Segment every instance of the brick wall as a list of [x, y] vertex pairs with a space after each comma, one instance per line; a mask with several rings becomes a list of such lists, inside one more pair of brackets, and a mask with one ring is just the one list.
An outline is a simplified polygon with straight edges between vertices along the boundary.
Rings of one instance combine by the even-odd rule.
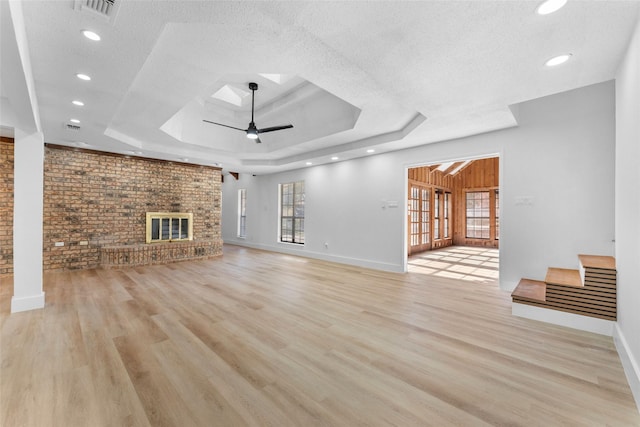
[[0, 275], [13, 274], [13, 203], [14, 169], [14, 144], [12, 139], [0, 137]]
[[[193, 240], [214, 240], [221, 255], [221, 174], [218, 168], [191, 165], [116, 155], [85, 150], [74, 150], [58, 146], [47, 145], [45, 149], [44, 180], [44, 242], [43, 255], [44, 269], [80, 269], [97, 267], [100, 262], [100, 246], [145, 244], [146, 212], [193, 212]], [[55, 242], [64, 242], [64, 246], [56, 247]]]

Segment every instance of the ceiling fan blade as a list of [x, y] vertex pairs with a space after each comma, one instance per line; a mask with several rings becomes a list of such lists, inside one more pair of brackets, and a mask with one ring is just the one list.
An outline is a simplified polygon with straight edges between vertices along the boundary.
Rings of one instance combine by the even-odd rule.
[[258, 133], [260, 134], [270, 132], [293, 128], [293, 125], [289, 124], [287, 125], [277, 126], [260, 129], [258, 129]]
[[248, 86], [252, 93], [251, 116], [251, 121], [247, 129], [243, 129], [228, 125], [203, 119], [203, 121], [209, 123], [245, 132], [248, 138], [255, 140], [256, 143], [260, 143], [262, 142], [258, 136], [259, 134], [293, 128], [292, 124], [270, 127], [262, 129], [258, 129], [255, 125], [254, 120], [255, 92], [258, 88], [258, 83], [250, 82]]
[[215, 122], [203, 119], [203, 121], [209, 123], [225, 127], [237, 130], [244, 132], [248, 131], [247, 130], [227, 125], [220, 123]]

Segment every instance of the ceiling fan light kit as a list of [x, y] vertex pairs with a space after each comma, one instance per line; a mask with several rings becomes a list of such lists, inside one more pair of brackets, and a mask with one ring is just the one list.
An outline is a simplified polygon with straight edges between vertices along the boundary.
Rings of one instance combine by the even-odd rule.
[[249, 124], [247, 129], [243, 129], [203, 119], [203, 121], [209, 123], [242, 131], [246, 133], [247, 138], [252, 139], [256, 141], [256, 143], [261, 143], [259, 136], [259, 134], [276, 131], [293, 128], [292, 124], [276, 126], [267, 128], [260, 129], [256, 127], [254, 120], [254, 113], [255, 91], [258, 90], [258, 84], [254, 82], [250, 82], [248, 86], [252, 93], [251, 120]]
[[255, 125], [252, 129], [251, 127], [246, 131], [247, 135], [247, 138], [252, 139], [258, 139], [258, 133], [256, 128], [255, 130]]

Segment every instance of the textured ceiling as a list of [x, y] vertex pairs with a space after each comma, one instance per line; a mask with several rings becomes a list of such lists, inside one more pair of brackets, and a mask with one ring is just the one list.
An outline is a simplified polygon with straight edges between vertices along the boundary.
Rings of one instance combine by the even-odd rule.
[[[174, 160], [183, 159], [200, 164], [221, 164], [225, 169], [243, 172], [266, 173], [329, 162], [332, 155], [345, 159], [367, 155], [367, 148], [379, 153], [518, 125], [510, 106], [528, 100], [612, 79], [635, 24], [639, 5], [638, 1], [571, 1], [554, 15], [540, 16], [534, 12], [540, 2], [518, 1], [364, 2], [280, 2], [152, 1], [118, 0], [118, 11], [109, 20], [78, 7], [78, 1], [27, 1], [22, 5], [45, 142]], [[263, 135], [258, 145], [237, 131], [202, 123], [203, 118], [245, 128], [250, 120], [250, 104], [234, 105], [210, 97], [223, 87], [244, 91], [251, 80], [260, 83], [256, 96], [256, 123], [261, 127], [292, 123], [295, 128]], [[569, 62], [553, 69], [543, 66], [546, 59], [565, 52], [574, 54]], [[80, 34], [81, 29], [91, 29], [103, 36], [100, 42], [89, 41]], [[79, 132], [66, 129], [69, 118], [81, 120]], [[286, 80], [281, 85], [260, 74], [283, 74]], [[74, 76], [81, 71], [93, 78], [85, 83]], [[72, 106], [72, 99], [83, 99], [85, 107]]]

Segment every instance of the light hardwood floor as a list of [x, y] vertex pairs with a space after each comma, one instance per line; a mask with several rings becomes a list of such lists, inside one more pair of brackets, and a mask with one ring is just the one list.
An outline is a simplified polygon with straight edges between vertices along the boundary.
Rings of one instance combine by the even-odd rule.
[[496, 283], [499, 277], [499, 249], [489, 248], [457, 246], [449, 246], [449, 247], [427, 251], [412, 255], [408, 261], [408, 268], [409, 272], [429, 275], [437, 277], [456, 279], [464, 282], [487, 283]]
[[1, 353], [0, 418], [1, 426], [311, 426], [315, 425], [366, 426], [598, 425], [637, 426], [640, 420], [611, 338], [512, 317], [508, 292], [501, 292], [495, 282], [480, 284], [414, 273], [394, 274], [225, 245], [223, 256], [217, 259], [129, 269], [47, 273], [45, 277], [46, 307], [40, 310], [9, 315], [10, 287], [3, 284], [0, 302]]

